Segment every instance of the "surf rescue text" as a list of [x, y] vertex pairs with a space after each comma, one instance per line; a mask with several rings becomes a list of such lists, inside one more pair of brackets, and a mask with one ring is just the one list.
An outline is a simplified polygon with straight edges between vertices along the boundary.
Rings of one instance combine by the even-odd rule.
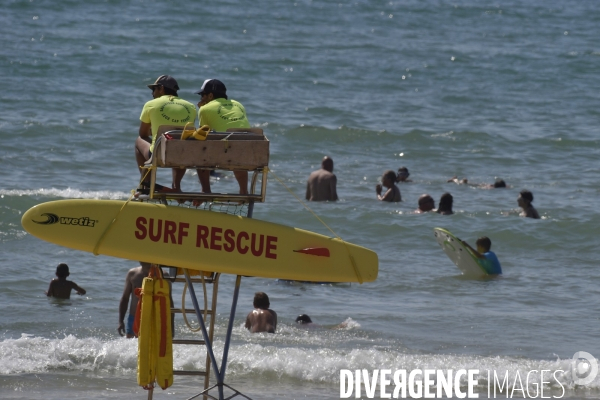
[[185, 238], [189, 236], [190, 232], [195, 232], [195, 247], [218, 251], [235, 252], [244, 255], [248, 253], [256, 257], [263, 257], [271, 259], [277, 259], [277, 237], [253, 232], [237, 231], [233, 229], [214, 226], [196, 225], [195, 229], [190, 230], [190, 223], [148, 218], [140, 216], [136, 221], [135, 237], [139, 240], [147, 240], [178, 245], [184, 245]]

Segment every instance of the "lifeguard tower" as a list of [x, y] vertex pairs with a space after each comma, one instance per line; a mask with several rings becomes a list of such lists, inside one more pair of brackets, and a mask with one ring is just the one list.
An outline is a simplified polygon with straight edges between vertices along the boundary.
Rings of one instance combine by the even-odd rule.
[[[187, 207], [239, 215], [251, 218], [255, 202], [265, 202], [269, 155], [269, 140], [265, 137], [261, 128], [231, 129], [226, 132], [210, 132], [204, 140], [189, 139], [181, 140], [183, 127], [168, 127], [162, 126], [159, 130], [159, 134], [151, 160], [145, 166], [150, 176], [150, 187], [148, 193], [139, 195], [136, 200], [144, 202], [156, 202], [175, 207]], [[183, 313], [187, 323], [186, 313], [195, 314], [198, 320], [202, 339], [173, 339], [173, 345], [204, 345], [206, 349], [206, 358], [205, 369], [193, 371], [173, 370], [174, 375], [195, 376], [204, 376], [204, 389], [188, 399], [193, 399], [201, 396], [205, 399], [215, 399], [250, 398], [225, 383], [225, 376], [232, 331], [242, 276], [237, 275], [235, 285], [220, 367], [213, 351], [213, 336], [216, 313], [218, 286], [220, 274], [209, 271], [191, 271], [173, 266], [161, 266], [168, 267], [171, 282], [181, 282], [185, 283], [193, 304], [193, 309], [172, 308], [171, 313]], [[159, 190], [156, 182], [158, 168], [176, 168], [217, 171], [246, 171], [249, 176], [248, 194], [228, 193], [203, 193], [199, 191], [173, 192]], [[204, 304], [200, 307], [193, 284], [202, 284]], [[212, 367], [215, 384], [210, 385], [210, 373]], [[147, 396], [150, 400], [153, 394], [151, 389]]]

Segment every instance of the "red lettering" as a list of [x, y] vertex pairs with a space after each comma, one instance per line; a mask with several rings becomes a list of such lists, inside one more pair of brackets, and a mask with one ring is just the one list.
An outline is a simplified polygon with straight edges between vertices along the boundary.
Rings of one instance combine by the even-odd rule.
[[221, 241], [222, 237], [220, 235], [222, 232], [222, 228], [214, 227], [213, 227], [211, 231], [211, 240], [210, 249], [215, 250], [221, 250], [221, 245], [216, 243], [217, 241]]
[[180, 223], [179, 225], [178, 240], [178, 244], [181, 245], [183, 241], [183, 237], [187, 237], [188, 236], [188, 232], [187, 229], [189, 228], [189, 224], [187, 223]]
[[249, 236], [247, 232], [242, 232], [244, 231], [240, 232], [237, 238], [237, 248], [239, 253], [241, 254], [245, 254], [248, 252], [249, 248], [250, 247], [246, 246], [242, 247], [242, 243], [241, 245], [242, 238], [245, 238], [246, 242], [249, 238]]
[[205, 226], [201, 225], [197, 225], [197, 230], [196, 247], [201, 247], [208, 248], [208, 243], [207, 239], [209, 234], [209, 228]]
[[158, 228], [156, 234], [154, 234], [154, 221], [155, 221], [152, 217], [150, 220], [149, 233], [150, 239], [155, 242], [156, 242], [160, 239], [162, 232], [162, 220], [158, 219]]
[[176, 243], [175, 237], [175, 233], [177, 229], [177, 223], [174, 221], [170, 221], [166, 220], [165, 223], [164, 243], [169, 243], [169, 238], [171, 243]]
[[272, 253], [271, 250], [276, 250], [277, 248], [276, 241], [277, 243], [277, 237], [271, 236], [267, 236], [266, 243], [266, 252], [265, 257], [268, 258], [275, 259], [277, 258], [277, 254]]
[[251, 251], [254, 256], [258, 257], [262, 254], [263, 250], [264, 240], [264, 235], [260, 235], [259, 238], [259, 246], [257, 250], [256, 245], [256, 240], [257, 234], [253, 233], [252, 234], [251, 247]]
[[232, 252], [235, 248], [235, 240], [234, 242], [235, 232], [231, 229], [226, 229], [224, 233], [224, 239], [226, 243], [223, 245], [223, 249], [228, 252]]
[[136, 226], [139, 230], [135, 232], [135, 237], [140, 240], [142, 240], [146, 238], [147, 232], [145, 224], [147, 223], [147, 220], [143, 217], [138, 217], [136, 221]]

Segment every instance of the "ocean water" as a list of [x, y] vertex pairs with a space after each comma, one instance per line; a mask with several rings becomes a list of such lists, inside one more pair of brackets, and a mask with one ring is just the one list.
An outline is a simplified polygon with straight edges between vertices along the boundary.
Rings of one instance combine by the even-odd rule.
[[[529, 371], [550, 370], [559, 378], [544, 385], [544, 396], [600, 399], [600, 376], [587, 385], [575, 385], [570, 366], [574, 352], [584, 351], [599, 357], [600, 277], [598, 263], [600, 120], [600, 15], [593, 1], [356, 1], [243, 2], [4, 0], [0, 17], [0, 60], [3, 94], [0, 98], [0, 262], [0, 399], [147, 398], [136, 382], [136, 342], [117, 335], [118, 306], [126, 271], [137, 263], [62, 248], [26, 235], [20, 224], [22, 214], [37, 203], [66, 198], [126, 199], [139, 180], [132, 151], [142, 105], [151, 97], [146, 86], [162, 74], [171, 74], [180, 82], [180, 96], [195, 103], [203, 79], [220, 78], [227, 85], [229, 97], [244, 103], [252, 125], [262, 127], [272, 144], [267, 202], [255, 206], [254, 217], [330, 235], [329, 231], [294, 196], [303, 197], [307, 177], [325, 154], [334, 158], [340, 202], [309, 204], [311, 210], [343, 239], [375, 250], [379, 257], [379, 278], [373, 283], [345, 285], [288, 284], [262, 278], [243, 278], [225, 382], [255, 399], [340, 399], [340, 370], [480, 369], [479, 398], [488, 397], [487, 370], [510, 376], [510, 389], [495, 397], [542, 397], [535, 390], [542, 377]], [[464, 279], [433, 238], [433, 227], [445, 227], [471, 244], [482, 234], [490, 237], [505, 274], [492, 280]], [[276, 335], [249, 334], [242, 326], [256, 291], [266, 291], [280, 319]], [[408, 166], [413, 182], [399, 185], [404, 202], [386, 205], [376, 200], [374, 187], [385, 170]], [[88, 292], [66, 301], [48, 300], [44, 294], [59, 262], [70, 265], [71, 278]], [[221, 277], [215, 345], [217, 355], [222, 349], [235, 277]], [[438, 201], [444, 191], [453, 194], [455, 215], [414, 214], [420, 194], [429, 193]], [[189, 398], [202, 386], [195, 378], [177, 377], [172, 388], [156, 391], [153, 398]], [[519, 218], [516, 200], [520, 189], [532, 190], [541, 220]], [[175, 347], [175, 369], [204, 366], [203, 352]], [[446, 182], [454, 175], [476, 184], [503, 178], [510, 187], [492, 190]], [[293, 319], [304, 312], [322, 327], [309, 330], [297, 329]], [[212, 188], [232, 192], [237, 184], [227, 173]], [[199, 186], [191, 171], [184, 177], [184, 187]], [[518, 374], [529, 392], [514, 390]], [[186, 326], [177, 319], [177, 335], [186, 335]], [[161, 170], [160, 182], [168, 185], [170, 172]], [[329, 329], [346, 320], [346, 329]]]

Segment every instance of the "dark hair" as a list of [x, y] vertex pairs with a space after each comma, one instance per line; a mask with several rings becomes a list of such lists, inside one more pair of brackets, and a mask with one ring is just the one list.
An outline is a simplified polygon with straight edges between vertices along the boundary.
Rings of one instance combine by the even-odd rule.
[[303, 324], [308, 323], [312, 323], [312, 322], [311, 318], [307, 315], [306, 314], [302, 314], [298, 316], [295, 321], [297, 323]]
[[480, 246], [484, 248], [486, 252], [490, 250], [491, 246], [491, 241], [488, 237], [484, 236], [481, 237], [476, 240], [476, 245]]
[[334, 163], [332, 159], [330, 157], [326, 156], [323, 159], [321, 164], [323, 169], [328, 170], [326, 171], [332, 172], [334, 168]]
[[407, 167], [403, 166], [399, 168], [397, 172], [398, 172], [398, 176], [399, 175], [402, 173], [408, 175], [406, 176], [410, 175], [409, 171], [408, 171]]
[[524, 189], [525, 190], [521, 190], [520, 193], [521, 197], [529, 201], [530, 203], [533, 202], [534, 197], [531, 191]]
[[267, 294], [263, 292], [256, 292], [254, 297], [253, 306], [256, 308], [267, 309], [270, 307], [270, 303], [269, 298]]
[[438, 211], [452, 211], [453, 201], [453, 197], [450, 193], [446, 192], [440, 198]]
[[392, 170], [388, 170], [384, 172], [383, 177], [393, 182], [395, 182], [397, 177], [395, 172]]
[[505, 188], [506, 186], [506, 184], [504, 180], [502, 179], [497, 179], [494, 184], [493, 187], [496, 188]]
[[60, 263], [56, 268], [56, 276], [60, 278], [65, 278], [69, 276], [70, 274], [68, 265], [64, 263]]
[[167, 95], [178, 96], [178, 92], [177, 91], [167, 87], [163, 86], [164, 90], [164, 93]]
[[418, 204], [420, 205], [424, 203], [429, 202], [435, 203], [434, 199], [428, 194], [424, 194], [420, 196], [418, 200]]

